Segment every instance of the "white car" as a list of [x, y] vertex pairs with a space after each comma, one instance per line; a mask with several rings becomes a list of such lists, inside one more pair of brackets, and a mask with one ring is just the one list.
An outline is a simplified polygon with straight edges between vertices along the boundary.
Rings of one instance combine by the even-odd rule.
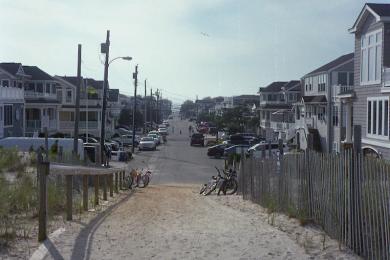
[[153, 137], [145, 137], [141, 138], [141, 139], [138, 147], [140, 151], [143, 150], [156, 150], [156, 145], [155, 141]]
[[153, 134], [158, 136], [159, 140], [159, 144], [163, 142], [163, 140], [161, 134], [157, 131], [151, 131], [147, 134]]
[[164, 136], [165, 134], [165, 136], [169, 134], [168, 133], [167, 128], [159, 128], [158, 130], [159, 134]]
[[159, 145], [161, 143], [160, 140], [159, 136], [156, 134], [148, 134], [147, 138], [148, 137], [150, 137], [154, 139], [156, 145]]

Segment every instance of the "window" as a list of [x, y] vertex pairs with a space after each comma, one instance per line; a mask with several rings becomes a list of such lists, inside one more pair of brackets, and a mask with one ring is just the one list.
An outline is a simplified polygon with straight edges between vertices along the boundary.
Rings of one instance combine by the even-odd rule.
[[387, 139], [389, 135], [389, 117], [388, 119], [389, 113], [389, 97], [376, 97], [374, 98], [368, 98], [367, 105], [367, 136], [376, 138]]
[[349, 85], [348, 84], [348, 73], [346, 72], [338, 72], [338, 85], [345, 86]]
[[318, 115], [317, 113], [318, 120], [325, 120], [326, 112], [326, 108], [322, 106], [318, 108]]
[[50, 84], [48, 83], [46, 83], [46, 92], [45, 90], [46, 93], [50, 93]]
[[12, 126], [13, 124], [13, 106], [11, 105], [4, 105], [4, 126]]
[[338, 126], [339, 124], [339, 119], [338, 110], [339, 112], [338, 106], [333, 106], [332, 117], [332, 125], [334, 126]]
[[379, 83], [381, 79], [382, 40], [382, 31], [380, 30], [378, 31], [372, 32], [365, 35], [362, 35], [361, 42], [361, 83], [366, 83], [370, 84], [375, 83]]
[[66, 102], [68, 103], [72, 102], [72, 91], [73, 90], [67, 89], [66, 94]]
[[349, 86], [353, 86], [354, 84], [354, 73], [349, 73], [349, 80], [348, 84]]
[[36, 88], [36, 92], [43, 93], [43, 83], [37, 83]]
[[317, 86], [318, 92], [324, 92], [326, 89], [325, 90], [326, 86], [326, 75], [322, 75], [318, 76], [318, 84]]
[[9, 87], [9, 80], [2, 80], [1, 83], [2, 86], [5, 87]]

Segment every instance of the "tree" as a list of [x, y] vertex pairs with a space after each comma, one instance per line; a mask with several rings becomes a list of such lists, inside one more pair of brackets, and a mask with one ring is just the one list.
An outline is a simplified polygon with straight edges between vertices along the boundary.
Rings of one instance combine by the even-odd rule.
[[187, 100], [181, 105], [180, 112], [183, 116], [187, 118], [195, 115], [196, 113], [196, 105], [193, 101], [189, 100]]
[[[118, 121], [118, 124], [128, 126], [128, 127], [132, 126], [133, 120], [133, 114], [132, 109], [127, 108], [123, 108], [120, 113]], [[144, 124], [144, 117], [142, 113], [138, 110], [137, 110], [135, 114], [135, 122], [137, 126], [143, 126]]]

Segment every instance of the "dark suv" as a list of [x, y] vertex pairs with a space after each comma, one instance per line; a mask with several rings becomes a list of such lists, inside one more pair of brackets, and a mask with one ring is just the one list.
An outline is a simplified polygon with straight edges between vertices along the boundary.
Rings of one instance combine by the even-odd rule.
[[204, 138], [203, 134], [199, 133], [195, 133], [191, 136], [191, 140], [190, 144], [191, 146], [196, 145], [204, 146]]

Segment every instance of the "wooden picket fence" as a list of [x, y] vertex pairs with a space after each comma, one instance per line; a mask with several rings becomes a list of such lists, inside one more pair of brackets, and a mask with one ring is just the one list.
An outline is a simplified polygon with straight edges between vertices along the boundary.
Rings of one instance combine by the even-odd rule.
[[250, 158], [242, 160], [239, 178], [240, 191], [244, 198], [252, 201], [261, 205], [297, 218], [303, 223], [313, 222], [319, 225], [331, 237], [338, 240], [366, 259], [379, 259], [390, 260], [390, 165], [387, 161], [364, 156], [350, 149], [338, 154], [322, 154], [309, 150], [303, 153], [288, 154], [278, 157], [262, 158], [258, 159]]

